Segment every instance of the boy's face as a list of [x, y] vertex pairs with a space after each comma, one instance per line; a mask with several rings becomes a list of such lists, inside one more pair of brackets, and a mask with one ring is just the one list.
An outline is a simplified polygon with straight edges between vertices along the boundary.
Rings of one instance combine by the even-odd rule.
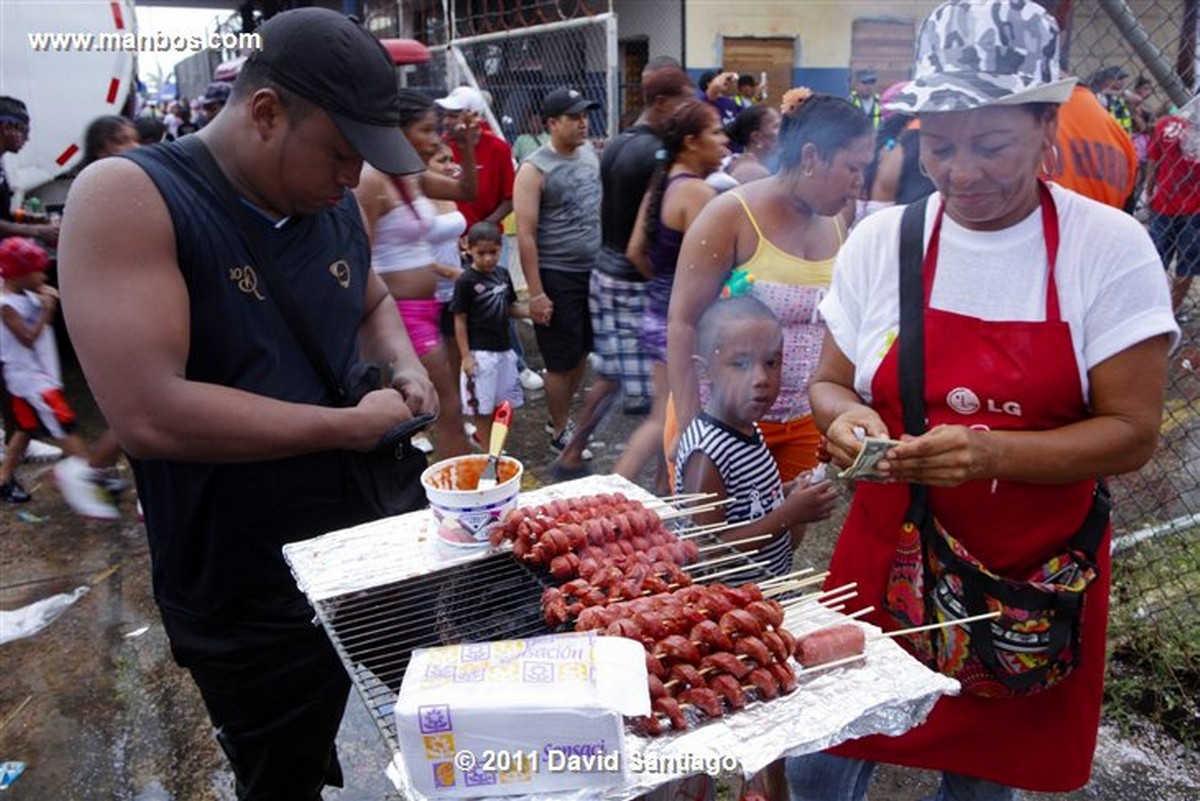
[[467, 247], [472, 260], [473, 268], [479, 272], [488, 273], [492, 272], [498, 265], [501, 252], [501, 244], [490, 240], [481, 240]]
[[46, 274], [44, 271], [37, 271], [15, 278], [7, 280], [11, 287], [19, 291], [36, 291], [45, 284]]
[[783, 338], [779, 324], [772, 320], [734, 320], [722, 326], [712, 353], [708, 354], [706, 369], [712, 385], [710, 414], [733, 428], [749, 432], [753, 423], [762, 418], [774, 403], [780, 390], [782, 366]]

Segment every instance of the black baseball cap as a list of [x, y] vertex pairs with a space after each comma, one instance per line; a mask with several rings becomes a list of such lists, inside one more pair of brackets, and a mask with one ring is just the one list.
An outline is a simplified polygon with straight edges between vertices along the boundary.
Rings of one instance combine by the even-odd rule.
[[225, 104], [230, 96], [232, 86], [229, 82], [218, 81], [210, 83], [206, 88], [205, 93], [200, 99], [201, 106], [217, 104]]
[[859, 82], [868, 83], [875, 83], [878, 79], [877, 75], [874, 70], [867, 68], [856, 71], [856, 78]]
[[400, 106], [394, 64], [382, 44], [356, 21], [331, 10], [309, 6], [276, 14], [261, 26], [262, 49], [254, 52], [249, 59], [264, 65], [270, 78], [285, 88], [325, 110], [345, 137], [364, 160], [383, 172], [395, 175], [421, 172], [426, 167], [400, 129]]
[[543, 101], [543, 117], [547, 118], [570, 114], [578, 114], [587, 110], [600, 108], [600, 104], [584, 97], [578, 90], [567, 87], [559, 87], [548, 94]]

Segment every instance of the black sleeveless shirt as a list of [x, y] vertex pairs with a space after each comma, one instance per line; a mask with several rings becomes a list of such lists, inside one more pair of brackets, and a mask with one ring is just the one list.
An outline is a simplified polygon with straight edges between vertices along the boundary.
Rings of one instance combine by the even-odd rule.
[[[365, 512], [348, 507], [343, 452], [326, 452], [298, 457], [246, 464], [218, 464], [163, 460], [132, 460], [149, 536], [156, 599], [172, 634], [171, 619], [188, 623], [188, 631], [234, 622], [292, 625], [310, 620], [312, 613], [283, 560], [282, 545], [365, 521]], [[190, 340], [185, 377], [295, 403], [335, 405], [252, 264], [236, 210], [228, 208], [177, 143], [137, 149], [124, 155], [146, 171], [164, 200], [173, 221], [179, 267], [188, 292]], [[357, 356], [357, 339], [369, 269], [369, 245], [353, 195], [349, 193], [338, 206], [311, 216], [292, 218], [278, 228], [257, 212], [251, 214], [262, 227], [262, 247], [272, 254], [336, 373], [344, 380]]]

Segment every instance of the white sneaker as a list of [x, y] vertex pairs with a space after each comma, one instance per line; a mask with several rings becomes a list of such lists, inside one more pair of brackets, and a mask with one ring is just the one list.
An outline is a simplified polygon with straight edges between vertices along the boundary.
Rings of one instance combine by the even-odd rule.
[[85, 517], [110, 520], [119, 519], [120, 513], [109, 492], [102, 484], [102, 477], [88, 465], [84, 459], [77, 457], [69, 457], [58, 462], [52, 470], [60, 491], [68, 505], [78, 514]]
[[520, 384], [525, 390], [534, 391], [544, 389], [544, 380], [541, 375], [529, 368], [525, 368], [519, 375]]
[[[31, 439], [26, 450], [24, 461], [29, 463], [38, 462], [51, 462], [60, 459], [63, 455], [61, 448], [35, 439]], [[6, 444], [7, 436], [4, 428], [0, 425], [0, 461], [4, 458], [6, 451]]]
[[61, 459], [63, 455], [62, 449], [56, 446], [33, 438], [29, 443], [24, 457], [26, 462], [52, 462]]
[[[551, 448], [557, 453], [561, 453], [573, 437], [575, 432], [575, 426], [574, 421], [568, 420], [567, 425], [561, 435], [556, 437], [551, 432], [550, 443]], [[582, 449], [580, 457], [582, 461], [591, 461], [593, 458], [593, 454], [588, 447]]]

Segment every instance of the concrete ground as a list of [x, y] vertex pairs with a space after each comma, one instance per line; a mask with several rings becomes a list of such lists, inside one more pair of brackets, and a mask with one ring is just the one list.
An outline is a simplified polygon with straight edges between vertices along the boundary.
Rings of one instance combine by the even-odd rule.
[[[36, 497], [27, 505], [0, 507], [0, 609], [12, 610], [82, 586], [90, 589], [41, 632], [0, 646], [0, 762], [18, 760], [27, 764], [24, 773], [3, 796], [12, 801], [213, 801], [233, 798], [232, 784], [197, 693], [188, 676], [173, 664], [150, 591], [148, 556], [144, 530], [136, 521], [132, 496], [122, 502], [123, 520], [112, 523], [85, 522], [73, 516], [61, 502], [46, 465], [26, 465], [19, 475]], [[1104, 728], [1091, 783], [1082, 791], [1062, 796], [1032, 796], [1080, 801], [1181, 801], [1200, 797], [1198, 758], [1149, 728], [1132, 738]], [[330, 801], [370, 801], [393, 797], [383, 771], [390, 755], [361, 701], [353, 697], [338, 741], [348, 787], [325, 794]], [[544, 402], [538, 392], [517, 415], [509, 450], [523, 459], [536, 481], [549, 482]], [[913, 801], [931, 793], [935, 781], [927, 772], [881, 769], [871, 798]], [[595, 438], [596, 469], [607, 471], [640, 418], [623, 415], [620, 408]], [[799, 553], [799, 562], [822, 568], [827, 562], [837, 528], [837, 520], [813, 527]], [[84, 433], [93, 437], [101, 425], [77, 371], [69, 367], [67, 381], [84, 421]]]

